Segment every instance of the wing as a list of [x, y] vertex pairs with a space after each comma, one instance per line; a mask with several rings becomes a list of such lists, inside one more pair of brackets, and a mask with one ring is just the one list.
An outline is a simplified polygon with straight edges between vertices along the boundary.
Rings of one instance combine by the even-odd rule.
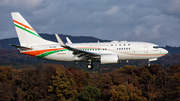
[[60, 46], [70, 50], [73, 51], [74, 57], [75, 59], [80, 60], [86, 60], [96, 58], [100, 58], [101, 54], [96, 53], [92, 52], [89, 52], [74, 48], [75, 47], [71, 47], [69, 46], [64, 44], [63, 42], [57, 34], [55, 34], [55, 35]]
[[67, 37], [66, 36], [67, 43], [72, 44], [71, 40]]

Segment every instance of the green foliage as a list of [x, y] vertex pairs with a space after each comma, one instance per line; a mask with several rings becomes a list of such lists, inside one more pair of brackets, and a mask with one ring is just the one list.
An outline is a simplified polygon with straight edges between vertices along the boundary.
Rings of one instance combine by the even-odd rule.
[[52, 82], [53, 82], [52, 86], [49, 86], [48, 92], [50, 92], [55, 93], [58, 98], [62, 101], [69, 100], [74, 100], [76, 96], [77, 92], [76, 90], [73, 90], [74, 83], [73, 79], [68, 80], [66, 76], [64, 71], [59, 68], [58, 69], [57, 67], [56, 72], [54, 76], [52, 76]]
[[78, 100], [81, 101], [93, 101], [97, 100], [98, 97], [100, 97], [101, 93], [99, 89], [95, 86], [84, 86], [83, 88], [83, 92], [79, 93], [78, 96]]

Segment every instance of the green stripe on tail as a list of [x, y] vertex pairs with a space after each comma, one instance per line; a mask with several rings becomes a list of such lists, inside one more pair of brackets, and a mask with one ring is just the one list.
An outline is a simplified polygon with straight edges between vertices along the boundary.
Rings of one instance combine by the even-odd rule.
[[15, 26], [19, 28], [32, 34], [39, 37], [40, 39], [41, 37], [40, 36], [26, 29], [22, 27], [17, 25], [18, 24], [14, 24]]

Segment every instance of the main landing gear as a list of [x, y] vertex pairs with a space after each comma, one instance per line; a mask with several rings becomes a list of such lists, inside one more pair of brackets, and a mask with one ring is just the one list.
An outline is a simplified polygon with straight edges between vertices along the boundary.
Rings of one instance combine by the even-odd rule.
[[93, 69], [94, 65], [93, 67], [92, 60], [89, 60], [89, 64], [87, 66], [88, 69]]
[[148, 66], [151, 66], [150, 61], [148, 61]]

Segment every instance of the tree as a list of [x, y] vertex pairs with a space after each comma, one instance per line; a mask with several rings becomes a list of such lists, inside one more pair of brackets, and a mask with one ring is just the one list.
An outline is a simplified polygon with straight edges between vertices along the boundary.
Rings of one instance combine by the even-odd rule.
[[113, 87], [110, 92], [112, 95], [111, 100], [114, 101], [119, 101], [117, 100], [122, 101], [128, 101], [129, 99], [129, 97], [126, 86], [124, 85], [120, 85], [118, 86], [113, 86]]
[[5, 83], [12, 83], [13, 75], [12, 68], [10, 67], [4, 68], [6, 67], [2, 66], [0, 68], [0, 82]]
[[10, 84], [4, 83], [0, 83], [0, 101], [9, 101], [14, 100], [13, 94], [12, 85]]
[[97, 100], [98, 97], [100, 97], [101, 93], [99, 89], [95, 86], [83, 86], [83, 89], [84, 91], [78, 94], [78, 97], [80, 101], [93, 101]]
[[36, 68], [34, 68], [18, 69], [14, 69], [13, 71], [14, 75], [13, 86], [14, 94], [13, 94], [16, 100], [45, 100], [49, 99], [53, 100], [54, 99], [50, 96], [48, 96], [48, 86], [51, 85], [51, 78], [55, 73], [56, 69], [54, 65], [44, 65], [44, 68], [43, 68], [39, 65], [38, 64]]
[[180, 73], [174, 73], [172, 76], [168, 77], [168, 80], [165, 86], [165, 88], [161, 91], [163, 91], [162, 94], [163, 96], [161, 97], [166, 99], [164, 100], [168, 100], [179, 101], [180, 99]]
[[139, 88], [133, 86], [132, 84], [128, 84], [127, 86], [122, 84], [118, 86], [113, 86], [110, 92], [112, 94], [111, 101], [146, 101], [147, 99], [142, 96], [142, 91], [138, 89]]
[[67, 68], [66, 72], [67, 78], [70, 78], [68, 79], [73, 78], [73, 79], [75, 83], [75, 87], [74, 85], [75, 90], [78, 90], [76, 91], [81, 92], [84, 85], [85, 86], [86, 86], [90, 84], [90, 77], [91, 77], [89, 72], [84, 72], [84, 70], [82, 70], [80, 71], [75, 68], [71, 69], [73, 68]]
[[10, 67], [4, 68], [6, 67], [2, 66], [0, 68], [0, 101], [9, 101], [14, 99], [13, 94], [12, 85], [14, 76], [13, 75], [12, 68]]
[[55, 75], [53, 76], [52, 77], [52, 86], [49, 86], [48, 92], [53, 93], [55, 93], [57, 98], [59, 98], [55, 100], [61, 99], [60, 100], [62, 101], [69, 100], [74, 100], [76, 96], [77, 92], [76, 90], [73, 90], [74, 83], [73, 79], [68, 80], [65, 74], [65, 71], [60, 70], [62, 69], [57, 68], [56, 71]]

